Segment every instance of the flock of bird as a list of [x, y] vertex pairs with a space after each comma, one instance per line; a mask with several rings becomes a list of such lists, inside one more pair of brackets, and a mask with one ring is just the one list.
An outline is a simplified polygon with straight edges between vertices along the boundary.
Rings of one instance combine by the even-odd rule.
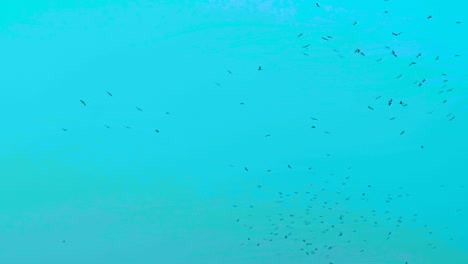
[[[289, 241], [297, 247], [297, 253], [309, 256], [321, 256], [333, 263], [333, 253], [336, 249], [353, 243], [355, 247], [369, 243], [379, 243], [379, 239], [383, 241], [390, 240], [394, 234], [407, 223], [418, 221], [418, 214], [393, 216], [399, 214], [398, 210], [390, 205], [398, 200], [405, 201], [410, 195], [402, 185], [395, 193], [382, 197], [378, 208], [369, 208], [365, 205], [370, 199], [365, 189], [359, 193], [347, 190], [347, 186], [352, 180], [349, 175], [338, 175], [330, 174], [337, 179], [341, 179], [340, 184], [332, 185], [325, 181], [320, 183], [314, 182], [304, 189], [289, 193], [278, 190], [276, 196], [272, 197], [271, 208], [266, 209], [271, 213], [255, 215], [255, 211], [249, 211], [248, 215], [242, 218], [235, 219], [235, 223], [247, 229], [252, 234], [239, 244], [244, 247], [249, 246], [259, 247], [282, 243]], [[377, 107], [408, 107], [410, 103], [396, 98], [385, 98], [385, 96], [378, 96], [366, 106], [369, 111], [376, 111]], [[441, 85], [437, 93], [443, 95], [452, 92], [454, 88], [449, 87], [447, 73], [439, 72], [443, 80], [439, 83], [431, 83], [431, 86]], [[407, 66], [415, 67], [421, 57], [426, 56], [430, 57], [435, 61], [441, 61], [442, 57], [436, 54], [425, 54], [417, 53]], [[346, 209], [351, 202], [355, 206], [362, 202], [362, 208], [367, 208], [362, 211], [362, 215], [353, 214]], [[372, 233], [377, 241], [368, 241], [364, 239], [357, 241], [350, 239], [357, 237], [362, 233]], [[420, 87], [426, 84], [428, 77], [420, 76], [420, 79], [414, 80], [413, 85]], [[366, 57], [366, 51], [357, 47], [354, 52], [350, 51], [348, 55], [356, 55]], [[388, 56], [398, 59], [399, 55], [394, 48], [387, 46]], [[300, 44], [300, 51], [305, 56], [309, 56], [308, 51], [310, 44]], [[234, 210], [253, 209], [253, 205], [242, 206], [238, 205], [233, 205]], [[333, 36], [316, 36], [327, 42], [333, 41]], [[455, 120], [455, 115], [447, 112], [446, 117], [449, 122]], [[93, 107], [86, 103], [86, 99], [82, 98], [78, 101], [84, 107]], [[300, 210], [291, 212], [291, 204], [299, 204]], [[257, 71], [267, 71], [268, 67], [258, 66]], [[388, 32], [397, 38], [403, 32]], [[300, 40], [304, 38], [304, 33], [300, 33], [294, 36]], [[441, 106], [447, 103], [447, 98], [440, 98]], [[260, 183], [256, 187], [260, 192], [265, 189]], [[386, 57], [376, 58], [375, 63], [382, 62]], [[406, 73], [402, 72], [394, 79], [401, 79]], [[426, 226], [428, 236], [435, 232]], [[427, 248], [436, 249], [436, 245], [428, 243]], [[135, 105], [135, 111], [144, 111], [141, 107]], [[344, 57], [340, 51], [333, 49], [340, 57]], [[388, 121], [396, 120], [397, 116], [390, 116]], [[160, 133], [160, 128], [154, 128], [154, 133]], [[404, 136], [406, 130], [401, 130], [399, 136]], [[113, 97], [112, 92], [106, 91], [107, 96]], [[370, 190], [372, 185], [361, 186]], [[248, 167], [242, 166], [245, 172], [249, 171]], [[351, 25], [356, 26], [359, 21], [354, 21]], [[359, 253], [364, 254], [365, 250], [360, 248]], [[318, 118], [312, 117], [313, 122], [317, 122]], [[271, 169], [265, 168], [266, 173], [270, 173]], [[391, 227], [382, 231], [382, 226]], [[227, 74], [233, 74], [232, 70], [227, 70]], [[287, 165], [288, 169], [293, 170], [292, 165]], [[426, 19], [431, 20], [433, 16], [429, 15]], [[316, 8], [321, 8], [320, 4], [316, 3]], [[310, 127], [314, 129], [318, 126], [314, 124]], [[459, 58], [459, 53], [452, 55]], [[460, 20], [453, 24], [461, 24]], [[104, 124], [107, 129], [112, 128]], [[69, 131], [65, 127], [62, 131]], [[214, 84], [221, 86], [220, 82]], [[271, 133], [264, 136], [270, 137]], [[124, 125], [128, 129], [132, 128]]]
[[[287, 192], [279, 190], [274, 194], [271, 188], [267, 190], [261, 185], [256, 186], [259, 192], [271, 198], [270, 202], [258, 202], [258, 206], [253, 204], [233, 205], [234, 210], [239, 210], [238, 215], [243, 215], [234, 222], [250, 234], [245, 240], [241, 241], [240, 246], [276, 248], [275, 255], [292, 254], [277, 249], [284, 245], [297, 247], [296, 253], [328, 260], [332, 263], [334, 250], [342, 251], [348, 248], [355, 250], [355, 260], [364, 255], [369, 251], [373, 254], [379, 254], [378, 250], [386, 242], [401, 231], [405, 232], [418, 226], [423, 226], [422, 232], [427, 238], [426, 244], [420, 246], [426, 250], [437, 250], [438, 244], [429, 240], [441, 234], [441, 230], [435, 230], [423, 222], [419, 217], [420, 212], [416, 207], [411, 214], [402, 212], [398, 209], [402, 204], [411, 203], [411, 195], [409, 190], [403, 186], [396, 188], [393, 192], [385, 194], [374, 191], [372, 185], [352, 181], [352, 167], [347, 167], [342, 176], [335, 173], [324, 175], [311, 174], [310, 184], [303, 188]], [[459, 207], [454, 213], [458, 214], [463, 210]], [[350, 208], [361, 208], [358, 213]], [[448, 241], [453, 241], [454, 237], [449, 237]], [[292, 166], [288, 165], [288, 169], [293, 170]], [[440, 189], [447, 187], [441, 184]], [[333, 177], [331, 183], [328, 177]], [[460, 190], [465, 186], [458, 186]], [[368, 247], [372, 246], [373, 250]]]

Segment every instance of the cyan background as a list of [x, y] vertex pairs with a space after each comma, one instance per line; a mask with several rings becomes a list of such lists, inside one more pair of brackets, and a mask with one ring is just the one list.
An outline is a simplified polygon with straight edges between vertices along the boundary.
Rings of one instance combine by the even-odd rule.
[[[0, 6], [0, 190], [0, 263], [116, 263], [406, 263], [468, 263], [468, 176], [468, 146], [467, 37], [466, 4], [459, 1], [320, 1], [320, 9], [311, 1], [136, 1], [50, 1], [1, 1]], [[412, 82], [427, 79], [421, 87]], [[326, 42], [320, 37], [329, 35], [334, 37]], [[366, 56], [353, 53], [358, 47]], [[398, 59], [391, 56], [392, 49], [398, 53]], [[315, 254], [304, 253], [318, 247]], [[306, 247], [303, 238], [314, 245]], [[391, 32], [402, 32], [397, 38]], [[388, 107], [390, 97], [395, 103]]]

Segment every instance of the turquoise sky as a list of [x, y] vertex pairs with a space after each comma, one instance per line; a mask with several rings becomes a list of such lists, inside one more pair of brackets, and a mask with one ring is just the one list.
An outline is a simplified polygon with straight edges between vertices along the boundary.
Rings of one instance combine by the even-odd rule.
[[317, 3], [310, 1], [172, 1], [168, 5], [159, 1], [5, 1], [0, 4], [0, 81], [2, 122], [0, 132], [0, 263], [29, 263], [289, 263], [468, 263], [468, 214], [467, 189], [468, 74], [466, 5], [456, 1], [323, 1]]

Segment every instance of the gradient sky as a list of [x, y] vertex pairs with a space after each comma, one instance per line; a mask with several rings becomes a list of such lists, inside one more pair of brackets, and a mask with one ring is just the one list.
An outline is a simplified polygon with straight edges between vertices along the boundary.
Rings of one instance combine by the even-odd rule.
[[[29, 263], [332, 263], [468, 263], [468, 208], [467, 195], [468, 119], [467, 24], [464, 13], [468, 5], [453, 1], [324, 1], [318, 6], [310, 1], [172, 1], [169, 5], [151, 1], [36, 1], [12, 1], [0, 4], [0, 80], [2, 124], [0, 128], [0, 232], [0, 263]], [[279, 213], [301, 215], [311, 203], [303, 192], [308, 191], [321, 197], [315, 203], [340, 203], [331, 210], [315, 205], [310, 214], [335, 224], [337, 215], [345, 212], [349, 220], [340, 225], [344, 238], [323, 231], [321, 225], [306, 226], [298, 219], [291, 238], [265, 242]], [[319, 247], [332, 244], [333, 250], [322, 249], [310, 257], [300, 250], [302, 238], [311, 239]], [[278, 191], [292, 195], [288, 202], [278, 204]], [[404, 222], [397, 228], [393, 222], [401, 216]], [[390, 204], [385, 202], [389, 194], [394, 198]], [[359, 48], [366, 56], [354, 52]]]

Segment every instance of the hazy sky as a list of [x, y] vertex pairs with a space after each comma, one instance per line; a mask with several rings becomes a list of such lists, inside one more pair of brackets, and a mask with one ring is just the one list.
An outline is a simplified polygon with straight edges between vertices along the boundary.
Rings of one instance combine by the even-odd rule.
[[[468, 263], [468, 221], [467, 186], [468, 75], [466, 6], [455, 1], [329, 1], [316, 3], [309, 1], [173, 1], [169, 5], [151, 1], [11, 1], [0, 4], [0, 80], [2, 124], [0, 128], [0, 233], [0, 263], [264, 263], [412, 263]], [[280, 213], [302, 217], [290, 231], [286, 228], [273, 243], [263, 240], [270, 237]], [[324, 226], [303, 224], [321, 216], [326, 223], [338, 223], [336, 216], [345, 212], [349, 220], [337, 225], [343, 233], [343, 238], [323, 232]], [[304, 254], [302, 239], [312, 240], [320, 248], [314, 256]], [[291, 194], [289, 202], [277, 203], [279, 192]], [[312, 203], [307, 196], [315, 194], [320, 198]], [[404, 220], [399, 228], [394, 225], [399, 216]], [[315, 202], [308, 217], [303, 212]], [[329, 210], [321, 206], [325, 203], [334, 205]], [[291, 231], [291, 240], [282, 238]]]

